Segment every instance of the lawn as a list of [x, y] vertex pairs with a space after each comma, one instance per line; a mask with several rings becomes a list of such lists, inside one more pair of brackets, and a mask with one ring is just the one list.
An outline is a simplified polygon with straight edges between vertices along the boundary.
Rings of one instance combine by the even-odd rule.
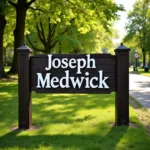
[[132, 73], [141, 74], [139, 75], [149, 76], [150, 78], [150, 70], [149, 68], [149, 72], [145, 72], [143, 68], [138, 68], [138, 71], [137, 72], [133, 71], [133, 67], [130, 67], [129, 71]]
[[24, 131], [18, 130], [11, 130], [17, 126], [17, 80], [10, 81], [0, 81], [0, 149], [11, 150], [18, 150], [22, 149], [39, 150], [37, 149], [44, 150], [46, 149], [51, 150], [114, 150], [148, 150], [150, 147], [150, 138], [144, 127], [140, 122], [137, 115], [136, 111], [130, 106], [130, 120], [133, 126], [121, 126], [117, 127], [112, 125], [115, 119], [115, 112], [114, 105], [115, 93], [110, 94], [106, 95], [90, 94], [39, 94], [33, 93], [32, 96], [33, 125], [38, 128], [32, 130], [28, 130]]
[[10, 66], [5, 66], [5, 72], [8, 72], [10, 68]]

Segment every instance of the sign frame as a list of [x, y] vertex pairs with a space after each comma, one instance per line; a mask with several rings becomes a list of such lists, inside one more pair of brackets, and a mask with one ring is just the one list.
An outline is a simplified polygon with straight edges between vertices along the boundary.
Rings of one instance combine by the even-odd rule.
[[[21, 129], [28, 129], [32, 127], [32, 99], [31, 94], [33, 90], [32, 87], [32, 74], [33, 74], [32, 70], [32, 66], [33, 64], [31, 62], [32, 58], [31, 53], [32, 52], [30, 48], [24, 44], [16, 50], [18, 50], [18, 128]], [[115, 91], [115, 125], [124, 125], [128, 126], [129, 124], [129, 67], [129, 53], [130, 49], [126, 47], [121, 43], [121, 45], [116, 49], [115, 50], [115, 54], [114, 56], [108, 55], [111, 57], [109, 58], [114, 57], [116, 62], [116, 70], [115, 68], [116, 74], [116, 87], [113, 91]], [[106, 57], [106, 54], [100, 54], [101, 58]], [[44, 55], [39, 56], [44, 58]], [[106, 93], [110, 93], [111, 91], [110, 91]]]

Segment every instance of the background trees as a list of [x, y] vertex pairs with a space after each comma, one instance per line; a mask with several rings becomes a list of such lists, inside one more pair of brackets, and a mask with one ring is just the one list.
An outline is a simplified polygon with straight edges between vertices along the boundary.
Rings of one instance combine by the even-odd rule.
[[[42, 2], [37, 0], [34, 4], [34, 8], [30, 7], [31, 9], [30, 13], [30, 17], [27, 22], [32, 26], [30, 32], [27, 36], [28, 41], [34, 50], [39, 51], [44, 53], [59, 52], [59, 53], [66, 52], [84, 52], [86, 48], [84, 48], [87, 44], [90, 45], [95, 45], [94, 39], [98, 41], [98, 40], [103, 41], [111, 38], [104, 38], [104, 34], [109, 30], [110, 32], [112, 29], [112, 20], [118, 19], [116, 14], [118, 10], [122, 10], [124, 9], [120, 6], [115, 5], [112, 1], [108, 1], [106, 0], [102, 2], [96, 1], [95, 2], [78, 0], [79, 1], [71, 1], [65, 0], [61, 1], [59, 0], [55, 1], [51, 1], [51, 3], [46, 2]], [[88, 44], [88, 39], [89, 39], [90, 44]], [[93, 48], [96, 47], [98, 48], [96, 44]], [[40, 41], [41, 45], [38, 44]], [[93, 41], [93, 44], [90, 42]], [[98, 33], [100, 34], [98, 37]], [[100, 42], [103, 43], [105, 42]], [[107, 42], [110, 43], [112, 42]]]
[[129, 22], [128, 22], [126, 26], [127, 32], [128, 33], [124, 39], [125, 42], [129, 42], [130, 40], [130, 44], [132, 41], [132, 44], [131, 45], [138, 49], [142, 49], [141, 50], [143, 57], [143, 68], [146, 64], [146, 56], [147, 52], [150, 52], [150, 46], [149, 48], [150, 43], [149, 39], [150, 35], [150, 1], [148, 0], [137, 0], [134, 5], [133, 8], [133, 10], [129, 12], [128, 17]]
[[14, 36], [14, 53], [12, 65], [10, 70], [9, 73], [17, 73], [18, 71], [18, 67], [17, 63], [18, 61], [17, 52], [17, 48], [23, 44], [24, 44], [24, 37], [25, 27], [26, 15], [27, 11], [32, 3], [36, 1], [37, 0], [30, 0], [28, 3], [27, 0], [18, 0], [17, 3], [14, 2], [10, 0], [8, 2], [15, 8], [16, 14], [16, 25], [14, 31], [13, 30]]
[[[93, 1], [89, 0], [86, 1], [82, 0], [47, 0], [43, 1], [37, 0], [1, 0], [0, 3], [0, 42], [0, 77], [4, 76], [3, 53], [3, 48], [5, 53], [4, 54], [5, 61], [7, 57], [8, 49], [14, 50], [11, 53], [13, 56], [12, 64], [9, 73], [17, 73], [17, 48], [26, 42], [30, 43], [33, 49], [37, 53], [66, 53], [64, 52], [74, 53], [90, 51], [99, 51], [103, 47], [105, 42], [110, 43], [111, 37], [107, 38], [112, 29], [113, 20], [117, 19], [117, 12], [121, 10], [122, 11], [124, 7], [116, 5], [112, 0], [103, 0], [101, 1], [97, 0]], [[88, 48], [92, 46], [92, 49]], [[104, 46], [107, 48], [109, 46]], [[14, 40], [11, 38], [14, 37]]]
[[4, 71], [4, 67], [3, 52], [3, 44], [4, 30], [6, 25], [5, 12], [6, 4], [6, 0], [1, 0], [0, 3], [0, 78], [5, 77], [6, 77], [6, 75]]

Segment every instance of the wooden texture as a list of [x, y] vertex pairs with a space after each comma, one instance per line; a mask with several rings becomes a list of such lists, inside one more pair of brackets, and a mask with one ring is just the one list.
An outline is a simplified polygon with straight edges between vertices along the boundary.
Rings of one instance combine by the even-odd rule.
[[[122, 44], [115, 50], [116, 54], [115, 56], [108, 54], [91, 54], [90, 57], [94, 59], [96, 64], [96, 68], [86, 68], [81, 69], [81, 74], [76, 74], [77, 70], [76, 68], [72, 69], [68, 67], [64, 69], [60, 68], [57, 69], [53, 68], [47, 72], [45, 69], [48, 65], [48, 55], [40, 55], [30, 56], [31, 50], [25, 45], [21, 46], [18, 50], [19, 65], [18, 68], [18, 113], [19, 129], [28, 129], [32, 126], [31, 95], [31, 91], [35, 91], [38, 93], [94, 93], [98, 94], [105, 93], [110, 93], [114, 90], [116, 92], [115, 105], [115, 125], [129, 125], [129, 49]], [[51, 73], [52, 76], [56, 76], [59, 79], [65, 76], [65, 73], [68, 69], [70, 73], [70, 77], [85, 77], [85, 73], [89, 71], [89, 78], [98, 77], [98, 71], [103, 71], [103, 77], [109, 77], [106, 81], [109, 87], [108, 89], [100, 88], [85, 88], [85, 82], [83, 82], [81, 88], [74, 88], [72, 84], [70, 88], [59, 88], [61, 87], [55, 88], [37, 88], [37, 73], [41, 73], [44, 78], [47, 73]], [[86, 58], [86, 54], [53, 54], [52, 57], [61, 59], [66, 58], [69, 60], [72, 58], [78, 59], [79, 58]], [[97, 85], [97, 80], [96, 83], [92, 82]]]
[[32, 125], [32, 115], [31, 106], [32, 108], [31, 99], [31, 93], [29, 84], [29, 57], [31, 52], [29, 48], [24, 45], [19, 48], [18, 49], [18, 110], [19, 114], [18, 117], [19, 129], [29, 129]]
[[[69, 68], [69, 67], [65, 69], [60, 68], [58, 69], [54, 69], [54, 68], [49, 71], [46, 71], [45, 68], [46, 67], [48, 66], [48, 56], [46, 55], [40, 55], [32, 56], [31, 59], [30, 63], [31, 69], [31, 88], [32, 90], [37, 92], [38, 93], [111, 93], [111, 92], [116, 90], [116, 57], [109, 54], [91, 54], [91, 59], [94, 58], [96, 63], [96, 68], [93, 69], [89, 68], [84, 68], [82, 69], [82, 73], [83, 74], [79, 75], [76, 74], [77, 70], [76, 68], [72, 69]], [[78, 77], [85, 76], [85, 72], [89, 72], [90, 75], [89, 76], [90, 78], [96, 76], [98, 76], [98, 71], [102, 70], [103, 72], [103, 76], [108, 77], [110, 78], [106, 80], [106, 81], [109, 87], [109, 89], [91, 88], [85, 88], [85, 82], [83, 82], [82, 86], [79, 90], [79, 88], [73, 88], [72, 86], [69, 88], [55, 88], [57, 89], [49, 88], [42, 88], [38, 89], [36, 88], [37, 84], [37, 74], [35, 73], [42, 73], [43, 77], [45, 77], [46, 73], [50, 73], [54, 76], [56, 76], [60, 79], [61, 78], [65, 75], [65, 71], [68, 70], [70, 71], [70, 77]], [[59, 58], [60, 60], [63, 58], [69, 58], [67, 59], [76, 58], [74, 59], [82, 58], [86, 58], [86, 54], [53, 54], [52, 57], [55, 58]]]
[[115, 108], [115, 121], [116, 125], [129, 125], [129, 50], [131, 49], [126, 48], [126, 47], [122, 45], [115, 50], [117, 59], [117, 89], [116, 93]]

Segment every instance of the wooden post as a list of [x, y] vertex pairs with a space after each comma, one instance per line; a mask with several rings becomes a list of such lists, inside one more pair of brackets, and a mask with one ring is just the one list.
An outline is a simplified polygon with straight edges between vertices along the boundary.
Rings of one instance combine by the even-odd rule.
[[129, 125], [129, 53], [130, 49], [126, 47], [121, 43], [121, 45], [116, 49], [115, 50], [116, 54], [117, 68], [117, 87], [115, 103], [115, 124], [118, 125]]
[[17, 49], [18, 51], [18, 113], [19, 129], [29, 129], [32, 125], [32, 118], [31, 101], [31, 94], [30, 85], [29, 80], [30, 82], [29, 71], [29, 60], [31, 52], [30, 48], [28, 47], [25, 44], [23, 45]]

